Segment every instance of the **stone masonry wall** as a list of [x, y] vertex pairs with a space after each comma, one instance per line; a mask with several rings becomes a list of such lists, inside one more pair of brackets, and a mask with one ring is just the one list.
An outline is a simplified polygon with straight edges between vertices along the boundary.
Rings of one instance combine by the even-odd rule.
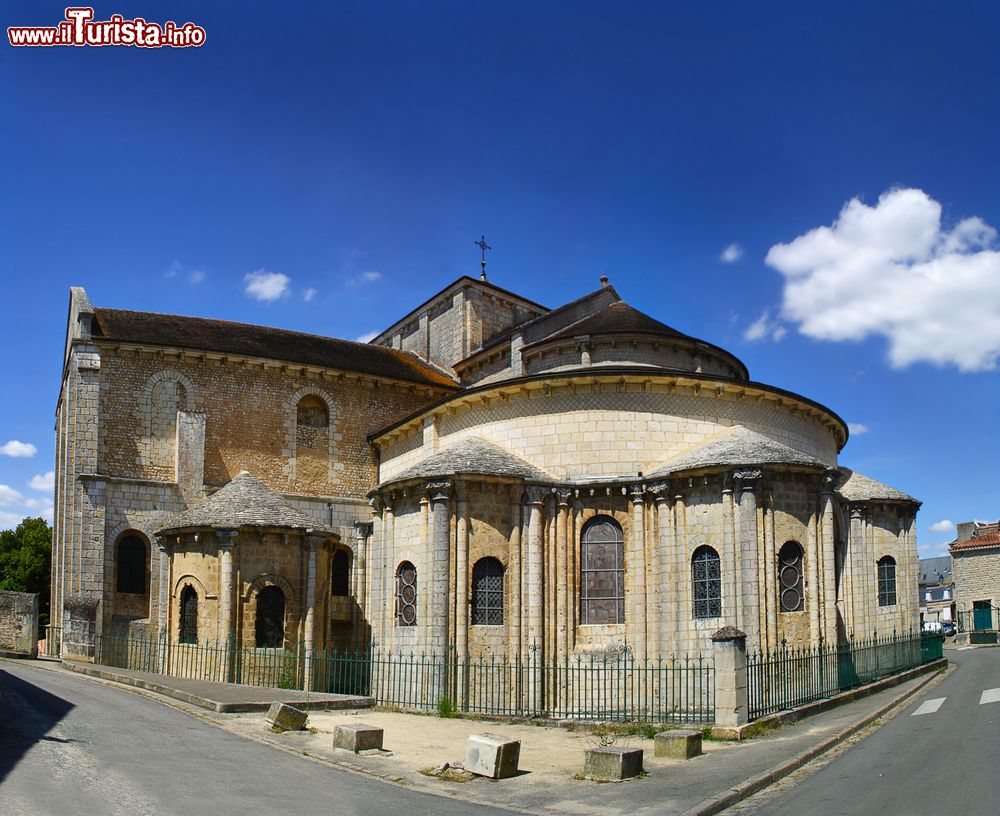
[[38, 611], [39, 603], [37, 594], [0, 591], [0, 653], [11, 653], [33, 657], [37, 657], [38, 625]]
[[1000, 606], [1000, 550], [963, 551], [957, 550], [952, 553], [956, 608], [958, 612], [971, 612], [974, 601], [988, 601], [994, 607]]

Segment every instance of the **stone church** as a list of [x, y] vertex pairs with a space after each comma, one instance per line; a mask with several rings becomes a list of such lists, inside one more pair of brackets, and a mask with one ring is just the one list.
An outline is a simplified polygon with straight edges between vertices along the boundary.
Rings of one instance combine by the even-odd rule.
[[629, 647], [635, 655], [654, 656], [701, 653], [721, 626], [745, 631], [749, 650], [915, 630], [917, 619], [916, 499], [838, 464], [849, 430], [837, 413], [806, 397], [752, 380], [744, 363], [726, 350], [670, 327], [626, 303], [609, 283], [553, 310], [486, 281], [462, 276], [365, 344], [225, 321], [93, 307], [83, 289], [72, 289], [58, 408], [52, 624], [68, 633], [89, 625], [95, 634], [141, 630], [161, 633], [178, 646], [230, 639], [250, 649], [275, 649], [302, 642], [307, 650], [379, 645], [394, 652], [541, 655], [547, 660]]

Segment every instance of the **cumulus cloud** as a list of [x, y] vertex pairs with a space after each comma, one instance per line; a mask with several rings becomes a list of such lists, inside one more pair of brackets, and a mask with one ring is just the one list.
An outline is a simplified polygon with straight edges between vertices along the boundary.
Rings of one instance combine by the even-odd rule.
[[0, 483], [0, 507], [22, 506], [25, 502], [25, 498], [21, 493], [6, 485]]
[[869, 432], [870, 428], [866, 425], [862, 423], [848, 423], [848, 430], [851, 435], [861, 435]]
[[372, 331], [363, 334], [355, 338], [353, 342], [364, 343], [368, 343], [376, 337], [378, 336], [379, 332], [377, 331]]
[[741, 259], [744, 253], [744, 251], [741, 245], [735, 242], [728, 245], [722, 252], [719, 257], [719, 260], [728, 264], [734, 263]]
[[787, 333], [787, 329], [775, 321], [771, 320], [769, 311], [765, 310], [758, 319], [748, 326], [743, 335], [744, 339], [751, 341], [759, 341], [769, 338], [777, 342], [781, 340]]
[[352, 286], [363, 286], [378, 281], [382, 276], [379, 271], [370, 270], [350, 276], [347, 280], [347, 285]]
[[261, 302], [272, 302], [288, 294], [291, 279], [283, 273], [271, 272], [260, 269], [244, 275], [245, 293]]
[[205, 280], [206, 274], [203, 270], [191, 267], [181, 263], [175, 260], [170, 264], [163, 276], [171, 280], [179, 275], [185, 276], [191, 285], [197, 285]]
[[312, 300], [317, 293], [317, 289], [310, 287], [302, 292], [302, 298], [304, 302], [308, 302]]
[[4, 455], [16, 458], [28, 458], [34, 456], [37, 452], [36, 446], [30, 443], [26, 443], [15, 440], [11, 440], [0, 447], [0, 455]]
[[49, 471], [44, 474], [37, 474], [30, 479], [28, 486], [34, 490], [44, 492], [52, 492], [54, 489], [54, 471]]
[[955, 366], [964, 372], [995, 369], [1000, 351], [1000, 253], [995, 249], [997, 231], [977, 217], [966, 218], [948, 230], [942, 223], [942, 206], [920, 189], [894, 189], [884, 193], [873, 207], [855, 198], [845, 204], [833, 225], [814, 228], [786, 244], [773, 245], [764, 260], [785, 277], [782, 317], [795, 323], [803, 334], [818, 339], [836, 341], [860, 340], [872, 336], [883, 336], [889, 343], [889, 363], [898, 369], [918, 362]]
[[937, 533], [949, 533], [955, 531], [955, 526], [951, 520], [943, 519], [928, 526], [930, 530]]

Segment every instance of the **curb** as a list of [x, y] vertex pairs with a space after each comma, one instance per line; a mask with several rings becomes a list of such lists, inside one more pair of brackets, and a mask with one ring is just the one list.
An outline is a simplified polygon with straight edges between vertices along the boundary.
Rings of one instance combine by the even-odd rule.
[[894, 708], [915, 695], [941, 676], [939, 672], [929, 672], [925, 678], [912, 688], [898, 695], [874, 711], [818, 744], [762, 773], [752, 777], [728, 790], [706, 799], [692, 808], [684, 812], [681, 816], [713, 816], [791, 774], [812, 760], [829, 751], [886, 714]]

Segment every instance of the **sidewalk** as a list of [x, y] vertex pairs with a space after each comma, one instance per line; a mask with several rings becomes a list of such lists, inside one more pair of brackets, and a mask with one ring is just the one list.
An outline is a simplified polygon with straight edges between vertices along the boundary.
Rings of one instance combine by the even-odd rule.
[[[359, 772], [412, 788], [528, 813], [565, 814], [603, 814], [710, 816], [782, 778], [909, 700], [942, 675], [939, 671], [925, 674], [782, 727], [772, 733], [742, 742], [703, 741], [704, 755], [689, 761], [654, 758], [652, 740], [637, 736], [618, 737], [615, 745], [643, 748], [646, 776], [615, 784], [601, 784], [575, 778], [582, 770], [584, 749], [598, 745], [598, 738], [588, 731], [493, 721], [480, 721], [350, 707], [352, 699], [339, 696], [201, 682], [77, 663], [49, 670], [78, 672], [107, 681], [124, 683], [218, 712], [220, 707], [251, 705], [257, 710], [243, 713], [208, 713], [200, 716], [233, 733], [349, 771]], [[476, 777], [466, 782], [447, 781], [420, 773], [445, 763], [463, 762], [466, 738], [485, 731], [521, 741], [520, 775], [510, 779], [492, 780]], [[386, 756], [357, 756], [332, 748], [332, 733], [337, 724], [360, 722], [384, 728]], [[262, 712], [276, 699], [312, 708], [307, 731], [274, 734]], [[368, 698], [353, 698], [354, 704], [371, 705]], [[341, 708], [336, 711], [315, 710], [321, 705]]]

